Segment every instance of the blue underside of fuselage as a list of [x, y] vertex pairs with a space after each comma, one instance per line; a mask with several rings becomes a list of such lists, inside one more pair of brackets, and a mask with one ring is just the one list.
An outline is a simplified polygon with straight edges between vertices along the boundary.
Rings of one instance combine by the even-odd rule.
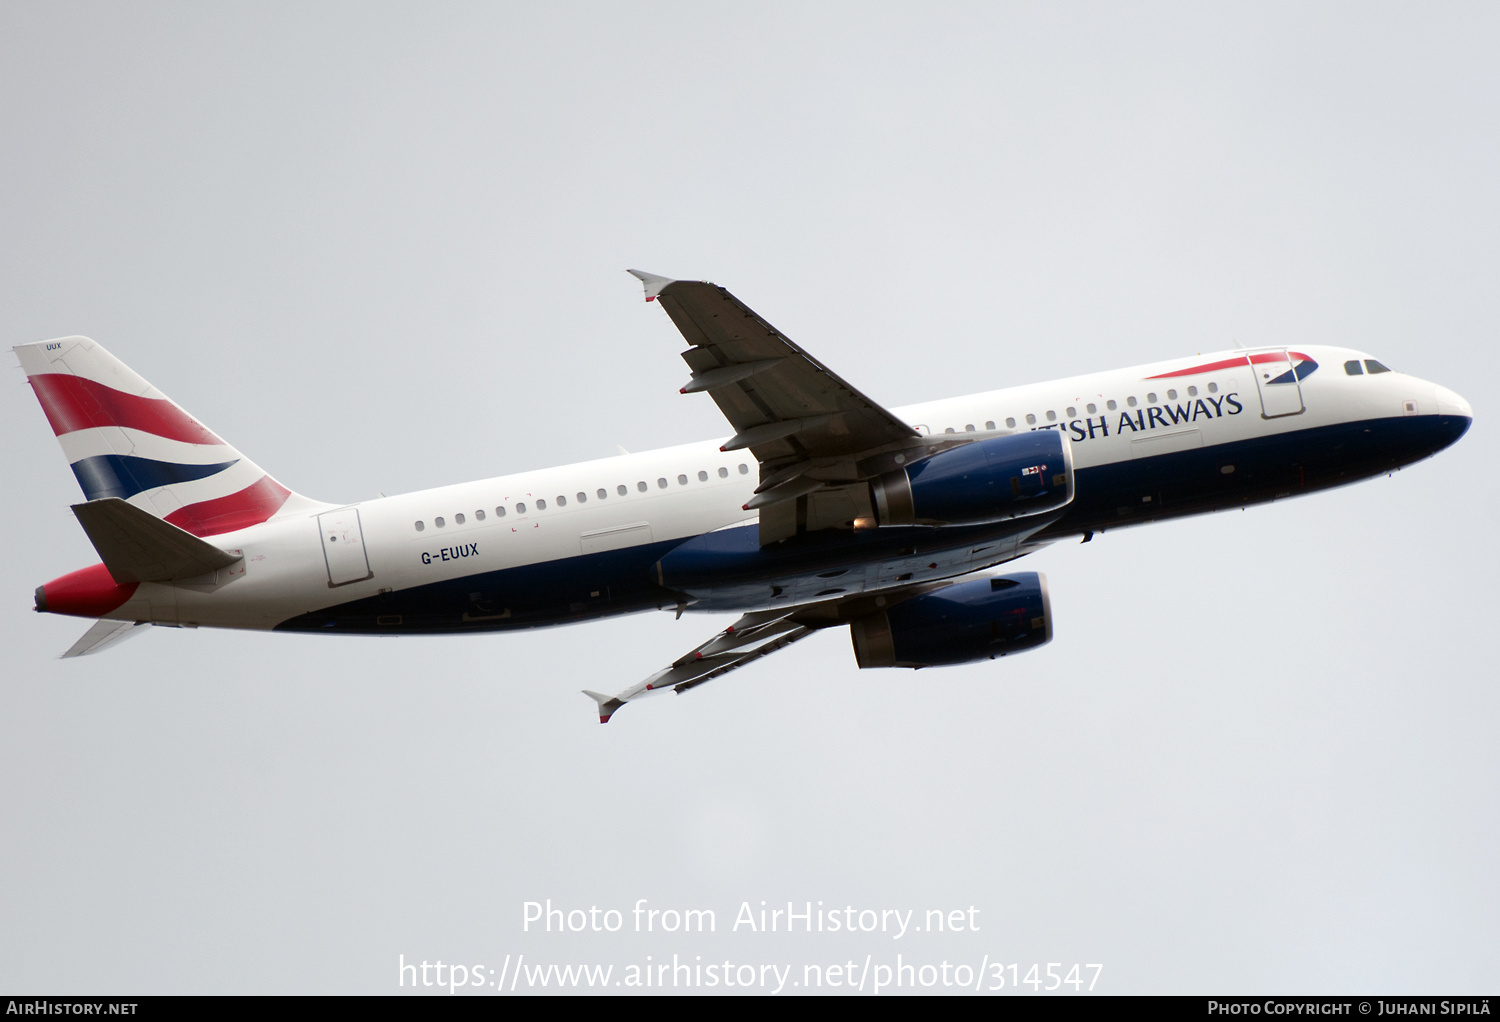
[[1032, 542], [1253, 504], [1303, 494], [1388, 472], [1434, 454], [1463, 436], [1471, 421], [1462, 416], [1411, 416], [1328, 426], [1089, 468], [1076, 472], [1074, 500], [1060, 514], [982, 526], [824, 530], [761, 549], [754, 524], [693, 537], [465, 576], [365, 598], [294, 617], [277, 625], [278, 630], [354, 634], [443, 634], [544, 626], [689, 603], [697, 609], [733, 610], [791, 598], [797, 584], [827, 578], [825, 595], [837, 595], [837, 580], [848, 571], [877, 562], [895, 572], [953, 564], [953, 575], [982, 566], [971, 562], [971, 551], [1037, 529]]

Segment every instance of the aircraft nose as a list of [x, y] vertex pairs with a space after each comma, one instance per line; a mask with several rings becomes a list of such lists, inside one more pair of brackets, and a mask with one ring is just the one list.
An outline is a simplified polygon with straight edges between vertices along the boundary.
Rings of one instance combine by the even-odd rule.
[[1439, 414], [1446, 416], [1457, 416], [1472, 420], [1472, 409], [1469, 403], [1456, 393], [1440, 385], [1435, 387]]
[[1472, 424], [1472, 409], [1468, 402], [1454, 392], [1441, 386], [1434, 387], [1438, 410], [1437, 422], [1441, 449], [1454, 443], [1466, 433]]

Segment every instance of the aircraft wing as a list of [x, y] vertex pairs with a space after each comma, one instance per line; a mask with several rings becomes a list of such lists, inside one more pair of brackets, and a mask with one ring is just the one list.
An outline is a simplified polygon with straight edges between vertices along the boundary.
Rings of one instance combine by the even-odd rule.
[[846, 457], [918, 436], [910, 426], [842, 380], [723, 288], [710, 283], [672, 280], [631, 270], [645, 284], [648, 298], [658, 301], [693, 348], [683, 355], [693, 374], [682, 393], [707, 391], [737, 432], [725, 449], [749, 448], [761, 462], [792, 458]]
[[[795, 501], [813, 492], [858, 481], [865, 476], [857, 463], [875, 453], [919, 445], [922, 441], [913, 428], [848, 384], [724, 289], [708, 282], [678, 281], [637, 270], [628, 271], [644, 283], [647, 300], [659, 302], [691, 346], [683, 357], [693, 373], [681, 393], [708, 392], [736, 431], [723, 450], [749, 449], [761, 465], [760, 485], [746, 510], [762, 509], [762, 543], [779, 540], [798, 531]], [[830, 521], [856, 517], [859, 509], [847, 497], [824, 517]], [[802, 515], [803, 528], [820, 528], [815, 508], [811, 527]]]
[[606, 723], [627, 702], [671, 691], [678, 695], [791, 645], [822, 629], [847, 624], [900, 600], [948, 585], [949, 579], [872, 593], [747, 613], [717, 635], [688, 652], [667, 667], [612, 697], [595, 691], [583, 690], [597, 704], [600, 723]]
[[678, 659], [671, 665], [613, 697], [589, 690], [583, 691], [598, 704], [600, 723], [607, 723], [615, 712], [628, 701], [669, 691], [679, 694], [779, 650], [811, 634], [817, 627], [793, 621], [794, 607], [781, 610], [746, 614], [719, 634]]

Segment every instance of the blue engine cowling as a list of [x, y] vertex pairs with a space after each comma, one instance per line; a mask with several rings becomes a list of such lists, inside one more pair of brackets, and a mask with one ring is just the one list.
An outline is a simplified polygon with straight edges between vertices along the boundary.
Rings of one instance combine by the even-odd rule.
[[860, 668], [948, 666], [1017, 653], [1044, 645], [1053, 638], [1050, 605], [1045, 577], [1037, 573], [1022, 573], [958, 583], [912, 597], [883, 611], [850, 623], [856, 659]]
[[956, 447], [875, 478], [870, 489], [879, 525], [948, 524], [978, 524], [995, 522], [1057, 510], [1072, 501], [1074, 486], [1071, 445], [1067, 435], [1061, 430], [1041, 430], [993, 437]]

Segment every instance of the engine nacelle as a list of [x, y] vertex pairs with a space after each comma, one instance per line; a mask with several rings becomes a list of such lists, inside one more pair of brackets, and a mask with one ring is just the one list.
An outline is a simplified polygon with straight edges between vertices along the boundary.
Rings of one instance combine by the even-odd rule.
[[958, 583], [913, 597], [876, 614], [853, 621], [850, 628], [859, 668], [947, 666], [1017, 653], [1044, 645], [1052, 639], [1052, 624], [1046, 579], [1038, 573], [1020, 573], [1008, 576]]
[[880, 475], [871, 484], [871, 494], [879, 525], [948, 524], [985, 524], [1061, 509], [1073, 499], [1074, 483], [1071, 443], [1062, 430], [1039, 430], [989, 438], [946, 450], [914, 464]]

